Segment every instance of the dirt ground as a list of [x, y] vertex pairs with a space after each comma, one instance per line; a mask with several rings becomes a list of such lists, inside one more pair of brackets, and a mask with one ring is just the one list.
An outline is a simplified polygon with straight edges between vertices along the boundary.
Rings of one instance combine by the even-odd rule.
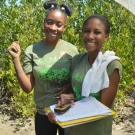
[[[13, 119], [12, 116], [11, 116], [7, 114], [3, 114], [3, 108], [6, 106], [2, 104], [1, 106], [0, 104], [0, 135], [35, 135], [34, 128], [34, 120], [31, 118], [27, 119], [24, 123], [20, 123], [19, 120], [20, 119]], [[126, 105], [122, 110], [121, 118], [118, 123], [118, 120], [117, 122], [113, 121], [113, 128], [112, 135], [135, 135], [135, 104], [133, 104], [133, 100], [129, 99], [129, 101], [128, 99]]]
[[134, 105], [133, 100], [129, 99], [128, 99], [126, 103], [126, 106], [122, 109], [121, 120], [118, 121], [120, 122], [117, 122], [113, 121], [113, 130], [112, 135], [135, 135], [135, 103]]

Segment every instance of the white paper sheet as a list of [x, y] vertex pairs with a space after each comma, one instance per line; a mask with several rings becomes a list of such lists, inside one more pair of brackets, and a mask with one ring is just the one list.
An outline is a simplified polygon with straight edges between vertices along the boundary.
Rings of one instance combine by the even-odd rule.
[[[102, 104], [95, 98], [91, 96], [86, 98], [85, 98], [79, 101], [75, 102], [75, 105], [70, 108], [66, 113], [62, 114], [56, 114], [56, 117], [57, 121], [63, 122], [66, 121], [82, 118], [87, 117], [100, 115], [109, 114], [111, 113], [111, 110]], [[56, 104], [51, 106], [50, 105], [50, 109], [54, 112], [54, 108], [58, 105]]]

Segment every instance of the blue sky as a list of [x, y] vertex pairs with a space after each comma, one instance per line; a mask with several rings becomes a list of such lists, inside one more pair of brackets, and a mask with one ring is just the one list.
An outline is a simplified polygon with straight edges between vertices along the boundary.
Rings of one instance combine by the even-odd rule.
[[[20, 0], [16, 0], [16, 3], [19, 4]], [[6, 0], [6, 4], [8, 5], [8, 0]], [[44, 1], [46, 0], [42, 0], [40, 1]]]

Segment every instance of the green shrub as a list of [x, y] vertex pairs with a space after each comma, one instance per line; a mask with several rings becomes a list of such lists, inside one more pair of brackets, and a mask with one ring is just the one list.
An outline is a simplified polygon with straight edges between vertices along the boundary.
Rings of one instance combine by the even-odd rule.
[[[116, 98], [116, 102], [122, 106], [126, 100], [128, 95], [130, 95], [134, 88], [135, 81], [132, 77], [132, 73], [131, 71], [135, 65], [134, 58], [134, 48], [133, 42], [135, 39], [135, 28], [134, 23], [135, 17], [131, 13], [115, 2], [111, 0], [106, 0], [102, 1], [94, 0], [95, 1], [89, 0], [84, 2], [81, 0], [65, 0], [71, 4], [74, 9], [74, 13], [72, 17], [68, 19], [67, 26], [66, 30], [62, 36], [62, 38], [74, 44], [78, 48], [79, 52], [84, 52], [85, 50], [82, 44], [81, 38], [82, 26], [83, 21], [90, 15], [96, 13], [101, 13], [107, 15], [111, 23], [111, 33], [109, 41], [104, 45], [104, 50], [111, 50], [115, 51], [117, 55], [121, 58], [121, 62], [123, 66], [123, 77], [120, 83], [118, 93]], [[21, 59], [23, 55], [23, 50], [29, 45], [39, 41], [44, 38], [43, 29], [43, 22], [45, 14], [43, 7], [43, 2], [38, 0], [34, 0], [33, 3], [31, 1], [21, 0], [19, 5], [16, 4], [15, 1], [11, 0], [11, 4], [7, 6], [4, 2], [0, 6], [0, 38], [0, 48], [5, 51], [9, 45], [14, 41], [19, 41], [22, 50], [22, 54]], [[9, 90], [13, 93], [12, 102], [13, 111], [21, 113], [24, 117], [33, 116], [35, 111], [35, 105], [33, 101], [33, 91], [29, 94], [24, 93], [18, 84], [15, 74], [14, 68], [10, 58], [7, 54], [5, 57], [1, 57], [0, 60], [4, 62], [1, 63], [7, 65], [8, 69], [6, 69], [6, 72], [1, 72], [0, 79], [4, 78], [4, 81]], [[116, 111], [118, 109], [116, 105]], [[61, 2], [61, 0], [58, 1]]]

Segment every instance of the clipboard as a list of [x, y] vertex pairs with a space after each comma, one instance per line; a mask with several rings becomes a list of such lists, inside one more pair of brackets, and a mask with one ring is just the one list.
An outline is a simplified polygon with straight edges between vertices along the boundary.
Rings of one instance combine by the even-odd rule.
[[[83, 118], [78, 119], [69, 121], [61, 122], [60, 122], [55, 119], [54, 119], [59, 126], [63, 128], [65, 128], [78, 125], [83, 124], [90, 122], [91, 122], [107, 117], [113, 115], [115, 115], [117, 113], [114, 111], [112, 109], [110, 114], [106, 114], [102, 115], [89, 117]], [[48, 107], [46, 107], [45, 110], [47, 113], [51, 112], [50, 108]]]
[[[76, 119], [72, 119], [63, 121], [59, 121], [55, 119], [54, 119], [58, 125], [62, 127], [63, 128], [65, 128], [78, 125], [94, 121], [110, 116], [115, 115], [115, 111], [112, 110], [104, 105], [93, 97], [88, 97], [86, 98], [76, 102], [75, 103], [79, 102], [80, 103], [82, 104], [78, 104], [84, 106], [86, 103], [87, 102], [88, 103], [86, 107], [89, 106], [90, 106], [90, 103], [91, 105], [93, 100], [95, 104], [96, 102], [100, 108], [101, 105], [103, 107], [103, 111], [105, 109], [109, 110], [109, 113], [100, 113], [95, 115], [95, 114], [90, 116], [88, 112], [88, 114], [87, 117], [80, 117]], [[51, 112], [51, 108], [50, 107], [46, 107], [45, 109], [44, 107], [45, 112]], [[70, 112], [71, 115], [71, 111], [73, 114], [72, 110], [69, 109], [69, 112], [65, 112], [68, 113]], [[96, 111], [95, 106], [92, 106], [94, 107], [90, 109], [95, 109]], [[76, 109], [74, 106], [74, 110]], [[65, 119], [65, 116], [61, 116], [64, 117]], [[56, 116], [58, 119], [57, 115]], [[85, 100], [86, 102], [84, 102]]]

